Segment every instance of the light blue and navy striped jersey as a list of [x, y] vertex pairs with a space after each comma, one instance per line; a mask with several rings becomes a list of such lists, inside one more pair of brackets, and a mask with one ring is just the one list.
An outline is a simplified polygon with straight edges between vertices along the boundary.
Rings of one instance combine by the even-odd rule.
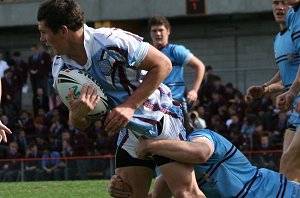
[[189, 62], [191, 55], [190, 51], [183, 46], [182, 45], [168, 44], [163, 48], [159, 50], [166, 55], [171, 61], [172, 63], [172, 70], [168, 76], [163, 82], [166, 85], [171, 89], [173, 99], [179, 101], [185, 101], [185, 97], [184, 94], [185, 90], [184, 77], [184, 66]]
[[[296, 67], [297, 64], [299, 68], [300, 43], [300, 14], [299, 7], [299, 3], [293, 7], [290, 8], [287, 14], [286, 19], [286, 25], [288, 29], [288, 34], [290, 34], [291, 42], [287, 36], [284, 40], [278, 42], [277, 47], [287, 51], [291, 50], [290, 54], [288, 54], [287, 59], [288, 61], [290, 58], [290, 66], [286, 67], [287, 72], [289, 69], [292, 70], [283, 74], [281, 78], [286, 80], [285, 84], [284, 84], [286, 88], [287, 88], [291, 87], [289, 85], [296, 76], [297, 72]], [[300, 117], [298, 112], [297, 112], [293, 109], [288, 121], [288, 125], [291, 126], [296, 127], [300, 126]], [[300, 99], [300, 95], [298, 95], [294, 101], [293, 104], [294, 108], [295, 107]], [[295, 53], [291, 52], [295, 49]]]
[[300, 62], [300, 56], [292, 41], [291, 37], [291, 33], [289, 29], [288, 28], [278, 33], [275, 38], [274, 47], [275, 59], [277, 67], [278, 67], [281, 79], [284, 85], [286, 90], [288, 90], [294, 81], [296, 77], [298, 69]]
[[299, 191], [299, 184], [287, 180], [282, 174], [266, 169], [259, 169], [251, 164], [248, 160], [235, 146], [222, 136], [212, 131], [205, 129], [197, 130], [188, 135], [188, 141], [193, 141], [194, 138], [205, 137], [213, 143], [214, 147], [214, 152], [207, 162], [194, 165], [197, 181], [200, 188], [208, 198], [224, 197], [225, 198], [234, 197], [238, 198], [243, 197], [260, 198], [293, 197], [292, 194]]
[[[126, 100], [137, 88], [141, 84], [140, 79], [140, 73], [139, 66], [146, 56], [149, 48], [149, 43], [143, 42], [142, 38], [129, 32], [114, 28], [104, 28], [94, 29], [84, 25], [84, 45], [88, 60], [84, 66], [80, 66], [66, 55], [55, 57], [53, 65], [52, 72], [55, 80], [60, 70], [65, 67], [83, 70], [93, 77], [101, 86], [108, 98], [109, 105], [109, 109], [112, 109]], [[179, 104], [174, 103], [170, 90], [166, 85], [161, 84], [135, 112], [130, 122], [126, 127], [139, 133], [149, 137], [157, 137], [158, 131], [156, 124], [166, 114], [170, 115], [175, 118], [182, 120], [182, 113]]]
[[287, 14], [286, 18], [286, 22], [287, 26], [290, 30], [291, 31], [292, 41], [294, 42], [295, 46], [299, 53], [300, 49], [300, 13], [299, 6], [300, 8], [300, 3], [297, 3], [295, 6], [291, 7]]

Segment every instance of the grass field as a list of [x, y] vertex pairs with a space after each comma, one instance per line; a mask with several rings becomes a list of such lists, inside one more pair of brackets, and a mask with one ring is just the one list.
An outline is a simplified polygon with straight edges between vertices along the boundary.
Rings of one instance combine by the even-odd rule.
[[107, 192], [108, 180], [89, 180], [87, 181], [54, 181], [32, 182], [12, 182], [8, 183], [0, 182], [0, 197], [7, 198], [108, 198], [110, 197]]

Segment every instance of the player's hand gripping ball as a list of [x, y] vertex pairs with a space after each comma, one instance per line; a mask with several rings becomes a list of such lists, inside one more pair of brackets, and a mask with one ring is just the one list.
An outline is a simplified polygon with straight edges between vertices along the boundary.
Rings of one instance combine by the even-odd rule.
[[56, 80], [56, 85], [58, 93], [63, 103], [69, 108], [70, 108], [70, 106], [68, 100], [68, 96], [70, 89], [74, 89], [74, 97], [75, 99], [79, 97], [80, 95], [83, 84], [87, 83], [92, 84], [96, 89], [97, 87], [97, 93], [100, 98], [100, 100], [95, 108], [90, 112], [89, 111], [88, 117], [92, 119], [97, 119], [101, 118], [105, 115], [108, 110], [108, 102], [107, 98], [102, 89], [99, 83], [91, 76], [85, 72], [77, 69], [64, 69], [60, 71]]

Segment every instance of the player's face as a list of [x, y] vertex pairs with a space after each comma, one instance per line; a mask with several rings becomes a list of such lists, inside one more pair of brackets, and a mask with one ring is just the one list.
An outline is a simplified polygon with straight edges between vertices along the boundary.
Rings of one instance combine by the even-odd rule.
[[53, 52], [57, 55], [62, 55], [66, 53], [66, 43], [63, 35], [61, 30], [60, 30], [56, 33], [54, 33], [51, 29], [46, 26], [44, 21], [39, 21], [38, 24], [38, 28], [40, 32], [40, 41], [48, 46], [52, 48]]
[[170, 34], [170, 30], [168, 29], [163, 25], [154, 25], [156, 26], [151, 26], [150, 34], [152, 39], [153, 44], [156, 48], [160, 48], [163, 47], [168, 44], [169, 34]]
[[276, 22], [280, 24], [285, 24], [285, 20], [287, 12], [290, 7], [286, 2], [285, 0], [273, 0], [272, 3], [272, 8], [274, 17]]

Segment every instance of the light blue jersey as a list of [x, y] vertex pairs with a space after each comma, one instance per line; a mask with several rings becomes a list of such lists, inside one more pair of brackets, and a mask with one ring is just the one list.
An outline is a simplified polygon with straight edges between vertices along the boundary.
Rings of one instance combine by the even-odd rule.
[[277, 34], [275, 38], [274, 47], [275, 58], [277, 67], [278, 67], [281, 79], [286, 89], [287, 91], [295, 80], [300, 62], [300, 57], [298, 52], [293, 43], [291, 38], [291, 34], [290, 30], [286, 29]]
[[286, 21], [286, 23], [291, 32], [292, 38], [293, 43], [294, 41], [295, 46], [298, 51], [300, 50], [300, 15], [299, 6], [300, 8], [300, 3], [297, 3], [296, 5], [291, 8], [290, 9], [287, 14]]
[[[52, 72], [55, 80], [59, 71], [65, 67], [83, 70], [89, 74], [100, 84], [108, 98], [109, 104], [109, 108], [112, 109], [126, 100], [137, 88], [140, 84], [140, 73], [139, 66], [146, 56], [149, 48], [149, 43], [143, 42], [142, 38], [129, 32], [114, 28], [104, 28], [94, 29], [84, 25], [84, 45], [87, 55], [88, 61], [83, 67], [79, 65], [74, 61], [65, 55], [61, 56], [56, 56], [53, 65]], [[137, 133], [150, 137], [157, 137], [159, 134], [156, 124], [166, 115], [170, 116], [181, 121], [183, 119], [180, 104], [176, 105], [172, 99], [170, 89], [162, 84], [154, 92], [135, 112], [131, 120], [126, 128], [134, 131]], [[125, 134], [126, 129], [121, 132]]]
[[163, 82], [163, 83], [169, 87], [172, 93], [172, 95], [173, 99], [181, 102], [185, 102], [185, 98], [184, 91], [185, 93], [184, 74], [184, 66], [188, 63], [190, 59], [192, 54], [191, 55], [190, 51], [183, 46], [182, 45], [168, 44], [163, 48], [159, 50], [163, 53], [171, 60], [172, 64], [172, 70], [168, 76]]
[[207, 162], [195, 165], [195, 171], [198, 184], [200, 188], [208, 198], [213, 198], [222, 197], [226, 198], [233, 197], [240, 198], [238, 197], [259, 198], [273, 198], [280, 197], [289, 198], [293, 197], [295, 198], [300, 196], [300, 187], [298, 183], [289, 181], [281, 174], [264, 168], [260, 169], [252, 165], [248, 160], [235, 146], [222, 136], [212, 131], [205, 129], [197, 130], [188, 135], [188, 140], [191, 141], [195, 138], [204, 137], [213, 143], [214, 147], [214, 152]]
[[[299, 2], [297, 5], [289, 9], [289, 10], [286, 17], [286, 24], [289, 30], [285, 33], [290, 35], [290, 38], [284, 35], [283, 37], [285, 37], [280, 45], [280, 41], [279, 40], [277, 47], [277, 48], [287, 52], [290, 50], [290, 52], [289, 53], [285, 53], [286, 55], [285, 61], [287, 66], [285, 67], [287, 68], [285, 73], [281, 74], [285, 79], [284, 84], [286, 88], [289, 88], [296, 76], [300, 62], [300, 15], [299, 6]], [[291, 115], [288, 121], [288, 125], [291, 125], [295, 127], [299, 127], [300, 125], [300, 118], [299, 114], [295, 111], [293, 110]], [[300, 95], [298, 95], [295, 100], [294, 99], [293, 106], [295, 107], [300, 99]], [[287, 70], [292, 70], [288, 72], [287, 71]], [[286, 43], [282, 44], [284, 41]], [[276, 57], [280, 57], [280, 55]]]
[[[274, 49], [276, 64], [279, 70], [280, 76], [284, 86], [286, 90], [288, 90], [294, 81], [296, 77], [298, 69], [300, 62], [300, 56], [293, 42], [292, 43], [291, 32], [288, 28], [278, 33], [275, 39], [274, 45]], [[300, 125], [300, 119], [299, 114], [295, 111], [293, 110], [289, 118], [288, 123], [289, 128], [293, 129]], [[295, 107], [300, 98], [298, 95], [294, 101], [293, 106]]]

